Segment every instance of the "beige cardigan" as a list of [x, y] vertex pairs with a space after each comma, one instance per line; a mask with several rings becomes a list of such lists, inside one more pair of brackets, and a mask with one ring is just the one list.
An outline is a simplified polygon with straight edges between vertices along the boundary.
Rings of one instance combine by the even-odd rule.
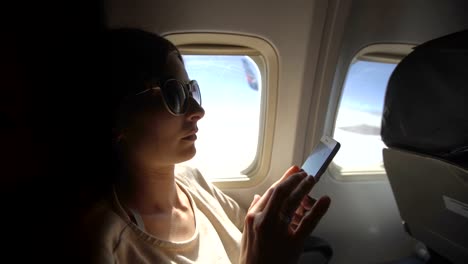
[[176, 171], [176, 182], [188, 195], [194, 210], [196, 229], [195, 235], [187, 241], [179, 242], [163, 241], [145, 232], [132, 222], [120, 204], [115, 193], [110, 199], [99, 204], [85, 219], [87, 231], [91, 232], [91, 238], [88, 247], [93, 263], [238, 263], [240, 250], [241, 232], [244, 221], [245, 213], [234, 200], [224, 194], [217, 188], [205, 180], [199, 171], [185, 167], [179, 167]]

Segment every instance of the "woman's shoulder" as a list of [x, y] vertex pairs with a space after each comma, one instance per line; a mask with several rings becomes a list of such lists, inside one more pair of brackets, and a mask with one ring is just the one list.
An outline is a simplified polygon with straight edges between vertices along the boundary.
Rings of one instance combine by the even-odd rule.
[[208, 194], [211, 196], [213, 195], [213, 185], [206, 180], [198, 169], [183, 165], [177, 165], [175, 171], [176, 180], [193, 193], [196, 193], [200, 195], [204, 196]]
[[108, 226], [117, 224], [121, 220], [117, 213], [113, 210], [113, 206], [111, 201], [107, 199], [103, 199], [90, 206], [89, 209], [84, 213], [82, 221], [86, 224], [94, 224], [91, 226], [97, 226], [104, 225]]
[[[118, 244], [123, 232], [128, 228], [128, 224], [113, 209], [112, 201], [106, 199], [100, 201], [89, 207], [89, 208], [82, 216], [80, 220], [80, 240], [87, 252], [86, 253], [92, 256], [100, 255], [106, 252], [111, 254], [116, 245]], [[93, 252], [98, 250], [100, 252]]]
[[194, 168], [184, 165], [177, 165], [175, 168], [175, 175], [177, 180], [188, 186], [190, 186], [194, 184], [202, 184], [206, 183], [206, 181], [198, 169]]

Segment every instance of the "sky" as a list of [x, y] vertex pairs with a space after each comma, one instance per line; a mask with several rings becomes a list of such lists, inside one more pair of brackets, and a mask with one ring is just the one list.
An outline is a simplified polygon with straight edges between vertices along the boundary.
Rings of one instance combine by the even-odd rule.
[[358, 61], [350, 66], [344, 86], [335, 126], [333, 137], [341, 143], [341, 148], [333, 161], [342, 168], [342, 172], [365, 171], [383, 171], [383, 163], [382, 150], [385, 146], [381, 139], [380, 134], [381, 120], [386, 87], [390, 76], [396, 66], [395, 64], [391, 64], [365, 61]]
[[196, 144], [197, 154], [195, 158], [185, 164], [196, 167], [208, 178], [226, 178], [239, 176], [241, 171], [247, 168], [255, 158], [258, 141], [259, 121], [261, 102], [261, 91], [257, 91], [251, 88], [247, 82], [246, 73], [242, 62], [243, 58], [247, 60], [261, 87], [261, 79], [260, 72], [254, 61], [246, 56], [219, 56], [197, 55], [183, 55], [187, 71], [191, 79], [196, 79], [200, 87], [202, 99], [202, 106], [205, 110], [205, 117], [198, 124], [199, 130]]
[[384, 63], [363, 61], [358, 61], [350, 66], [344, 86], [340, 107], [349, 109], [374, 113], [378, 113], [381, 115], [386, 88], [391, 73], [397, 65]]

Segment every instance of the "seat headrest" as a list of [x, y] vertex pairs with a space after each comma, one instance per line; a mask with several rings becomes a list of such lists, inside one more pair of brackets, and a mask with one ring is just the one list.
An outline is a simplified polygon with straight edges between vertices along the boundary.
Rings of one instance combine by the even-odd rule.
[[389, 147], [395, 147], [438, 157], [447, 160], [463, 167], [468, 167], [468, 30], [460, 32], [427, 42], [415, 48], [415, 50], [401, 61], [394, 71], [389, 81], [385, 98], [381, 130], [382, 141]]

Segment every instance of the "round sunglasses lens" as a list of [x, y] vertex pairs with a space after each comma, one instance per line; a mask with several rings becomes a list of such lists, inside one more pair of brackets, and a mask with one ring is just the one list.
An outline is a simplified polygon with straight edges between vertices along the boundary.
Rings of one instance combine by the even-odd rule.
[[197, 82], [195, 80], [191, 82], [191, 89], [192, 95], [195, 100], [201, 106], [202, 103], [201, 98], [201, 94], [199, 86]]
[[174, 80], [170, 80], [165, 83], [163, 91], [165, 101], [169, 109], [175, 114], [180, 114], [185, 112], [186, 108], [187, 95], [186, 94], [183, 85], [178, 82], [179, 81]]

